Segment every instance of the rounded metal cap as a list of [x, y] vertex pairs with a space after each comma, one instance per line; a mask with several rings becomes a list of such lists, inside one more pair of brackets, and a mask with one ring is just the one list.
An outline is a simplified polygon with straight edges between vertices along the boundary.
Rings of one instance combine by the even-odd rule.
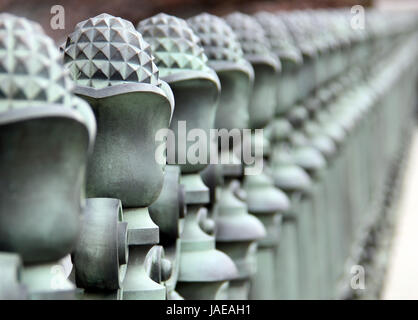
[[112, 16], [108, 14], [101, 14], [77, 24], [73, 33], [68, 36], [64, 53], [64, 60], [70, 71], [73, 79], [77, 85], [86, 86], [96, 88], [102, 88], [128, 82], [141, 83], [145, 83], [160, 87], [161, 85], [159, 78], [158, 69], [154, 62], [150, 46], [135, 29], [133, 25], [128, 21], [121, 18]]
[[201, 78], [205, 78], [213, 81], [220, 87], [219, 80], [215, 73], [207, 64], [208, 60], [200, 43], [200, 40], [189, 26], [186, 21], [180, 18], [162, 13], [146, 19], [138, 24], [137, 29], [149, 43], [155, 57], [155, 61], [160, 71], [160, 76], [164, 78], [167, 82], [190, 79]]
[[164, 96], [169, 102], [172, 115], [174, 107], [174, 99], [170, 88], [165, 82], [160, 80], [158, 69], [154, 61], [150, 46], [135, 29], [131, 22], [108, 14], [100, 14], [77, 24], [73, 32], [68, 37], [63, 47], [64, 61], [76, 86], [75, 91], [78, 95], [95, 99], [101, 99], [132, 92], [151, 92]]
[[274, 186], [274, 184], [271, 178], [264, 174], [258, 175], [249, 175], [245, 177], [244, 186], [247, 196], [246, 200], [248, 207], [248, 211], [253, 214], [269, 214], [278, 212], [282, 213], [288, 211], [290, 207], [290, 202], [286, 194], [282, 191]]
[[148, 92], [162, 96], [169, 102], [172, 116], [174, 108], [174, 97], [168, 84], [159, 79], [159, 71], [154, 61], [150, 46], [135, 29], [131, 22], [108, 14], [101, 14], [95, 17], [90, 18], [77, 24], [73, 33], [69, 35], [63, 49], [65, 63], [76, 86], [75, 91], [78, 95], [96, 100], [106, 99], [110, 97], [133, 92]]
[[267, 38], [262, 26], [260, 25], [254, 17], [239, 12], [235, 12], [224, 17], [225, 20], [235, 33], [241, 45], [245, 59], [252, 63], [261, 63], [269, 65], [276, 70], [281, 68], [280, 62], [273, 52], [268, 38]]
[[323, 169], [326, 165], [326, 161], [324, 157], [318, 150], [314, 148], [309, 146], [304, 146], [306, 147], [302, 147], [296, 148], [293, 152], [293, 159], [296, 164], [309, 171], [314, 171]]
[[220, 251], [215, 249], [215, 241], [214, 237], [209, 235], [202, 230], [199, 224], [206, 214], [204, 214], [205, 210], [201, 208], [195, 213], [188, 214], [185, 218], [183, 232], [181, 236], [181, 248], [179, 276], [178, 280], [181, 282], [210, 282], [230, 280], [236, 277], [238, 273], [237, 269], [230, 257]]
[[289, 60], [296, 64], [301, 64], [303, 60], [302, 56], [286, 26], [277, 16], [272, 13], [266, 12], [259, 12], [255, 14], [255, 17], [264, 29], [266, 35], [270, 42], [273, 51], [280, 59], [284, 59]]
[[268, 135], [273, 142], [276, 141], [281, 141], [287, 139], [291, 136], [293, 129], [292, 125], [291, 124], [287, 119], [283, 118], [275, 118], [268, 126], [266, 130]]
[[276, 19], [282, 22], [286, 27], [289, 33], [294, 40], [294, 43], [299, 50], [302, 55], [306, 57], [315, 57], [317, 54], [317, 50], [315, 42], [314, 42], [311, 29], [314, 27], [307, 18], [307, 14], [300, 11], [292, 11], [294, 12], [283, 14], [285, 13], [280, 13], [275, 15]]
[[217, 207], [218, 212], [215, 220], [216, 224], [216, 242], [243, 242], [261, 239], [267, 234], [261, 221], [254, 216], [248, 213], [247, 203], [236, 196], [240, 188], [238, 180], [234, 180], [227, 186], [223, 187]]
[[309, 192], [312, 183], [310, 178], [307, 172], [300, 167], [295, 165], [289, 164], [290, 165], [277, 166], [271, 170], [275, 186], [287, 192], [292, 192], [296, 191], [303, 192]]
[[61, 109], [63, 116], [66, 111], [70, 117], [74, 117], [85, 125], [89, 131], [90, 141], [94, 140], [96, 125], [93, 113], [87, 103], [79, 99], [72, 94], [73, 84], [61, 61], [61, 54], [51, 38], [46, 35], [40, 25], [27, 19], [4, 13], [0, 15], [0, 119], [8, 113], [16, 116], [5, 117], [2, 122], [12, 121], [23, 117], [46, 116], [47, 109], [55, 113]]
[[206, 13], [202, 13], [187, 20], [189, 24], [197, 35], [201, 40], [201, 43], [209, 60], [208, 64], [216, 71], [233, 70], [241, 70], [248, 74], [249, 78], [253, 79], [254, 75], [253, 68], [245, 58], [240, 44], [236, 35], [229, 25], [222, 18]]

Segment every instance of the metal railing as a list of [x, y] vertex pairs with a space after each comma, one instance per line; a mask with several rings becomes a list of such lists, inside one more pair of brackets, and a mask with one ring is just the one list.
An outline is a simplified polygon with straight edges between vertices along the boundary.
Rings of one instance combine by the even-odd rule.
[[[59, 51], [37, 23], [7, 14], [0, 14], [0, 274], [0, 299], [345, 299], [378, 297], [385, 269], [378, 249], [387, 243], [404, 160], [414, 122], [418, 68], [418, 26], [415, 14], [365, 11], [364, 25], [354, 23], [349, 9], [277, 12], [233, 13], [222, 18], [204, 13], [186, 20], [161, 13], [140, 22], [136, 28], [128, 21], [105, 13], [79, 23]], [[241, 159], [248, 149], [253, 156], [253, 165]], [[263, 163], [257, 174], [248, 174], [256, 163]], [[222, 163], [207, 162], [216, 151]], [[207, 138], [212, 129], [218, 129], [219, 136]], [[236, 140], [250, 131], [250, 141]], [[173, 132], [159, 142], [160, 132]], [[161, 147], [167, 151], [158, 155], [155, 150]]]

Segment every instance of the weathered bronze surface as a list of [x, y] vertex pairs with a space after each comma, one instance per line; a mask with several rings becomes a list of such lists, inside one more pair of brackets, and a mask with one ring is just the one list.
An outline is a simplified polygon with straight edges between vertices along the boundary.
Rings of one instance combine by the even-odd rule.
[[[87, 172], [87, 197], [101, 197], [89, 199], [90, 208], [86, 214], [94, 220], [88, 226], [93, 226], [101, 220], [105, 223], [97, 226], [95, 232], [87, 229], [81, 235], [81, 241], [96, 242], [100, 249], [110, 246], [106, 253], [92, 256], [82, 254], [84, 248], [80, 246], [76, 270], [83, 274], [90, 274], [89, 281], [82, 283], [87, 293], [89, 289], [121, 290], [114, 298], [132, 299], [145, 298], [166, 299], [165, 287], [158, 283], [165, 280], [152, 278], [153, 268], [162, 268], [163, 253], [154, 253], [163, 248], [150, 246], [159, 242], [159, 230], [149, 217], [147, 207], [156, 200], [163, 186], [165, 160], [157, 162], [155, 155], [156, 142], [155, 137], [157, 131], [168, 127], [174, 108], [174, 101], [169, 86], [159, 78], [157, 66], [154, 64], [150, 46], [135, 29], [131, 22], [107, 14], [103, 14], [79, 23], [67, 40], [64, 52], [64, 59], [76, 85], [75, 92], [91, 104], [96, 117], [98, 125], [97, 139]], [[108, 200], [103, 197], [120, 199], [125, 212], [119, 218], [127, 223], [126, 236], [121, 236], [123, 243], [118, 245], [120, 224], [115, 220], [118, 212]], [[99, 273], [91, 273], [89, 264], [93, 258], [93, 263], [101, 265], [104, 281]], [[126, 250], [125, 245], [129, 245], [129, 261], [119, 261], [120, 250]], [[125, 279], [120, 273], [120, 264], [127, 264]], [[167, 268], [162, 273], [170, 272]]]
[[[104, 13], [80, 22], [59, 49], [37, 23], [5, 13], [0, 14], [0, 299], [354, 299], [379, 298], [388, 248], [404, 162], [413, 126], [417, 78], [417, 16], [410, 13], [389, 14], [367, 8], [364, 28], [355, 28], [349, 9], [322, 9], [272, 12], [232, 13], [222, 18], [203, 13], [185, 20], [161, 13], [140, 22], [136, 29], [130, 21]], [[264, 168], [258, 175], [245, 175], [247, 168], [233, 146], [249, 149]], [[207, 152], [204, 160], [187, 156], [196, 151], [196, 129], [201, 129], [208, 138], [212, 128], [225, 129], [217, 139], [198, 141]], [[354, 290], [351, 267], [361, 265], [368, 276], [365, 290]], [[252, 141], [235, 141], [237, 134], [245, 131], [263, 129], [262, 138], [252, 131]], [[230, 158], [229, 163], [209, 164], [213, 147], [220, 149], [220, 159]], [[156, 136], [164, 132], [174, 137], [161, 142]], [[157, 148], [167, 147], [167, 153], [157, 153]]]
[[[139, 23], [138, 29], [150, 43], [156, 57], [156, 62], [161, 72], [161, 76], [171, 85], [176, 101], [176, 107], [171, 124], [171, 128], [176, 135], [176, 145], [184, 142], [178, 132], [180, 121], [186, 121], [187, 133], [194, 128], [203, 129], [209, 137], [209, 129], [213, 128], [220, 87], [219, 79], [216, 74], [207, 64], [207, 58], [199, 42], [200, 40], [184, 20], [164, 14], [159, 14]], [[186, 158], [184, 164], [179, 161], [179, 154], [176, 154], [176, 162], [180, 164], [182, 175], [180, 181], [185, 187], [185, 202], [187, 206], [187, 213], [184, 219], [184, 227], [180, 239], [180, 260], [178, 280], [176, 288], [180, 295], [187, 299], [220, 299], [225, 298], [225, 291], [228, 285], [228, 281], [236, 276], [237, 270], [231, 259], [221, 252], [215, 249], [215, 238], [209, 234], [213, 231], [212, 222], [208, 219], [202, 206], [209, 202], [209, 190], [204, 184], [199, 174], [208, 164], [203, 163], [191, 164]], [[185, 149], [188, 150], [193, 143], [188, 142]]]
[[[63, 285], [55, 288], [49, 284], [55, 279], [52, 271], [55, 263], [74, 249], [79, 232], [82, 192], [88, 152], [93, 144], [95, 134], [96, 124], [89, 106], [71, 93], [71, 82], [61, 62], [59, 51], [37, 23], [7, 14], [0, 14], [0, 62], [1, 66], [0, 77], [2, 85], [0, 99], [0, 173], [1, 177], [0, 200], [0, 250], [19, 254], [24, 264], [21, 281], [27, 288], [27, 297], [31, 299], [68, 298], [74, 294], [74, 287], [59, 271], [55, 276]], [[9, 271], [18, 268], [19, 263], [10, 261]], [[11, 288], [13, 293], [20, 295], [15, 289]]]

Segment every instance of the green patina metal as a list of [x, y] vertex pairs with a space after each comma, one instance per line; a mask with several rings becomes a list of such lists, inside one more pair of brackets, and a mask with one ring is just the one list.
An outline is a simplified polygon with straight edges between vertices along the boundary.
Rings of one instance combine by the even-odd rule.
[[[0, 15], [0, 299], [333, 299], [368, 299], [378, 297], [384, 273], [385, 255], [380, 252], [387, 247], [405, 154], [413, 124], [413, 110], [416, 100], [417, 19], [413, 14], [388, 14], [368, 8], [365, 28], [353, 28], [349, 9], [322, 9], [256, 13], [252, 16], [236, 12], [221, 18], [205, 13], [186, 20], [160, 13], [139, 23], [137, 29], [128, 21], [105, 13], [78, 23], [59, 51], [37, 23], [8, 14]], [[194, 150], [196, 141], [187, 141], [187, 135], [195, 128], [203, 129], [209, 138], [209, 129], [264, 129], [264, 138], [254, 134], [250, 142], [239, 146], [253, 151], [263, 149], [261, 174], [244, 176], [244, 166], [230, 148], [220, 155], [220, 159], [230, 158], [229, 164], [208, 164], [213, 141], [208, 142], [206, 163], [195, 163], [182, 153]], [[166, 141], [175, 158], [156, 153], [156, 135], [159, 129], [173, 129], [175, 139]], [[351, 266], [362, 265], [367, 275], [366, 290], [353, 290]], [[219, 143], [234, 142], [234, 134], [219, 137]]]
[[[138, 25], [138, 30], [149, 40], [157, 58], [156, 63], [161, 68], [164, 79], [171, 85], [176, 101], [176, 107], [171, 124], [171, 129], [177, 133], [180, 121], [186, 121], [188, 130], [195, 128], [203, 129], [209, 137], [209, 129], [213, 128], [220, 87], [219, 80], [213, 70], [206, 64], [207, 58], [199, 44], [199, 39], [185, 21], [179, 18], [163, 14], [158, 15], [142, 21]], [[202, 207], [209, 202], [209, 190], [204, 184], [199, 174], [208, 164], [191, 164], [186, 158], [186, 164], [180, 164], [182, 175], [180, 181], [185, 187], [185, 202], [187, 206], [187, 212], [184, 222], [183, 232], [180, 237], [181, 248], [178, 280], [176, 288], [180, 295], [187, 299], [221, 299], [225, 297], [229, 280], [235, 277], [237, 270], [231, 259], [221, 252], [215, 249], [215, 238], [209, 234], [211, 230], [211, 222], [207, 218]], [[181, 138], [176, 133], [176, 145]], [[192, 143], [187, 143], [186, 150], [190, 147]]]
[[159, 226], [160, 234], [160, 242], [164, 247], [166, 257], [171, 261], [172, 267], [172, 272], [171, 276], [165, 283], [167, 290], [167, 300], [183, 299], [175, 290], [176, 285], [179, 273], [181, 242], [179, 238], [181, 233], [181, 226], [180, 219], [184, 218], [186, 212], [185, 201], [185, 194], [184, 187], [180, 182], [180, 167], [173, 165], [167, 165], [165, 169], [165, 174], [163, 187], [159, 197], [149, 208], [150, 216], [155, 223]]
[[[250, 175], [244, 177], [244, 187], [249, 212], [257, 216], [263, 224], [266, 230], [266, 236], [258, 241], [257, 262], [257, 271], [252, 282], [250, 297], [254, 299], [264, 299], [275, 296], [276, 284], [276, 272], [279, 267], [275, 262], [276, 251], [280, 241], [281, 215], [289, 210], [289, 200], [283, 192], [275, 188], [272, 179], [265, 174], [265, 172], [254, 176]], [[263, 29], [256, 19], [250, 16], [239, 13], [233, 13], [225, 18], [237, 34], [244, 51], [244, 55], [253, 66], [255, 76], [253, 89], [249, 105], [249, 128], [254, 129], [260, 129], [266, 126], [274, 116], [277, 103], [276, 82], [277, 73], [281, 68], [280, 62], [273, 51]], [[259, 141], [253, 136], [254, 145], [263, 143], [264, 157], [269, 158], [268, 140]], [[264, 167], [268, 163], [264, 161]]]
[[[164, 165], [155, 160], [155, 136], [158, 130], [168, 127], [174, 107], [174, 102], [170, 88], [159, 77], [150, 46], [135, 29], [131, 22], [106, 14], [102, 14], [77, 24], [73, 33], [68, 36], [64, 51], [64, 60], [76, 85], [75, 92], [90, 103], [97, 120], [98, 132], [92, 158], [90, 158], [87, 175], [87, 196], [95, 197], [87, 201], [97, 205], [87, 207], [86, 215], [93, 218], [92, 226], [97, 219], [106, 219], [93, 235], [86, 227], [81, 234], [81, 241], [89, 242], [97, 246], [96, 250], [85, 252], [85, 246], [81, 246], [75, 253], [80, 253], [80, 259], [76, 261], [76, 272], [87, 274], [90, 260], [102, 266], [101, 273], [88, 273], [88, 279], [82, 284], [86, 292], [102, 289], [112, 290], [123, 289], [113, 298], [132, 299], [166, 299], [166, 289], [160, 282], [165, 281], [168, 276], [157, 279], [153, 276], [154, 270], [166, 265], [160, 248], [151, 246], [159, 242], [159, 229], [149, 217], [147, 206], [156, 200], [162, 189], [164, 177]], [[119, 247], [113, 242], [120, 237], [129, 248], [129, 260], [126, 267], [126, 274], [110, 287], [102, 288], [102, 277], [108, 278], [112, 268], [120, 264], [118, 251]], [[116, 215], [116, 208], [109, 207], [108, 214], [104, 208], [110, 205], [109, 200], [103, 197], [120, 199], [124, 208], [123, 221], [127, 222], [126, 237], [118, 235], [120, 229], [111, 214]], [[103, 251], [102, 255], [97, 255], [97, 250]], [[107, 242], [114, 245], [105, 248]], [[160, 273], [169, 273], [168, 269]], [[108, 259], [113, 260], [107, 264]]]
[[[249, 115], [248, 108], [254, 76], [254, 71], [250, 63], [244, 58], [244, 54], [237, 36], [224, 19], [204, 13], [188, 19], [189, 23], [201, 40], [203, 48], [208, 57], [208, 63], [218, 74], [222, 88], [219, 104], [215, 120], [215, 127], [219, 129], [243, 129], [248, 127], [249, 121]], [[216, 212], [212, 213], [216, 226], [215, 234], [218, 248], [226, 253], [232, 258], [238, 269], [238, 274], [230, 283], [228, 294], [230, 299], [248, 299], [250, 284], [250, 280], [256, 272], [256, 241], [265, 236], [265, 229], [261, 222], [255, 217], [248, 214], [248, 209], [244, 199], [240, 199], [240, 182], [234, 179], [240, 179], [243, 173], [242, 164], [238, 161], [228, 164], [221, 164], [224, 183], [219, 186], [219, 197], [214, 205]], [[222, 145], [222, 139], [231, 140], [229, 132], [223, 137], [219, 137]], [[230, 150], [220, 150], [222, 160], [222, 152], [230, 152], [233, 160], [232, 148], [230, 144]], [[234, 113], [234, 117], [229, 116]]]
[[[37, 23], [8, 14], [0, 14], [0, 61], [1, 67], [0, 128], [1, 150], [0, 169], [2, 180], [0, 191], [1, 206], [0, 213], [1, 228], [0, 235], [0, 250], [19, 254], [24, 264], [21, 281], [27, 288], [27, 298], [32, 299], [65, 298], [74, 296], [74, 286], [59, 271], [55, 274], [50, 271], [58, 264], [58, 260], [69, 254], [76, 244], [79, 231], [83, 178], [88, 152], [93, 142], [95, 133], [95, 121], [88, 105], [74, 96], [71, 90], [71, 82], [61, 62], [59, 52], [50, 38], [45, 35], [42, 29]], [[62, 286], [54, 288], [50, 285], [53, 280], [61, 281]], [[18, 268], [17, 262], [13, 262], [13, 268]]]

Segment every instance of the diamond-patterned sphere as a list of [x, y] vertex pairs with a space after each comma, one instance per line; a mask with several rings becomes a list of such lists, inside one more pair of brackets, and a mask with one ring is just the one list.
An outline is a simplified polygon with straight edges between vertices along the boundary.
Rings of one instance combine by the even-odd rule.
[[269, 40], [266, 36], [265, 32], [262, 27], [257, 21], [256, 19], [246, 14], [235, 12], [224, 17], [225, 20], [235, 33], [240, 43], [244, 53], [244, 57], [251, 61], [251, 58], [255, 56], [265, 57], [266, 59], [271, 60], [277, 65], [278, 61], [276, 57], [272, 52], [272, 49]]
[[187, 20], [187, 21], [201, 41], [201, 43], [210, 62], [211, 61], [226, 61], [238, 63], [245, 61], [241, 46], [236, 35], [230, 26], [222, 18], [206, 13], [202, 13]]
[[71, 96], [72, 82], [62, 64], [61, 56], [52, 39], [45, 35], [40, 25], [27, 19], [3, 13], [0, 16], [0, 112], [22, 107], [46, 105], [45, 103], [71, 106]]
[[77, 24], [73, 33], [68, 36], [65, 47], [64, 56], [64, 61], [77, 85], [98, 88], [102, 88], [127, 82], [144, 83], [160, 86], [159, 73], [152, 54], [150, 46], [135, 29], [131, 22], [108, 14], [101, 14]]
[[285, 24], [273, 14], [268, 12], [259, 12], [255, 14], [255, 17], [260, 24], [263, 28], [273, 50], [279, 57], [286, 57], [294, 59], [300, 61], [301, 55], [295, 44], [291, 34], [289, 32]]
[[138, 24], [137, 29], [149, 43], [155, 57], [155, 61], [160, 71], [160, 76], [164, 77], [178, 72], [182, 72], [190, 70], [196, 71], [213, 72], [207, 65], [207, 58], [200, 44], [200, 40], [189, 26], [185, 20], [162, 13], [161, 13], [142, 21]]
[[[275, 15], [276, 19], [286, 26], [287, 30], [289, 30], [289, 34], [291, 34], [295, 44], [303, 54], [312, 56], [316, 54], [316, 50], [317, 44], [315, 39], [320, 33], [321, 27], [316, 25], [312, 25], [312, 20], [309, 19], [307, 12], [299, 10], [295, 10], [290, 13], [279, 13]], [[331, 33], [327, 31], [326, 35], [332, 37]]]

